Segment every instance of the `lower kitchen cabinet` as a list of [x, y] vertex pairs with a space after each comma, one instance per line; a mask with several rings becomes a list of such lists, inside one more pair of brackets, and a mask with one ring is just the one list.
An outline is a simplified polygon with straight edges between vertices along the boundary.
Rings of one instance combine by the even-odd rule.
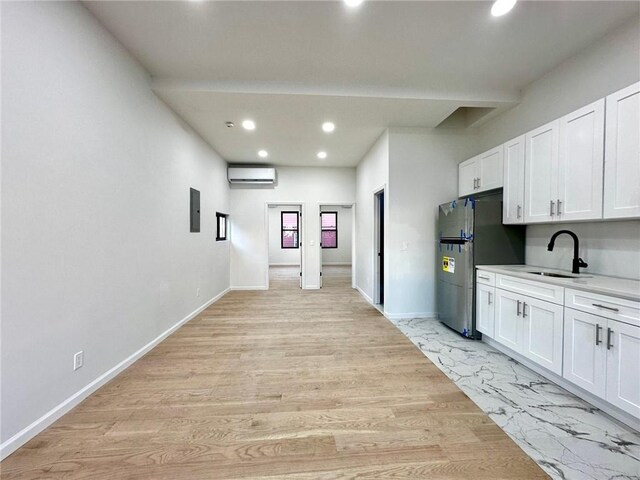
[[562, 374], [563, 332], [563, 306], [523, 296], [523, 305], [522, 309], [524, 338], [521, 353], [534, 362], [561, 376]]
[[476, 291], [476, 328], [482, 333], [492, 337], [494, 336], [494, 324], [495, 302], [495, 287], [484, 285], [478, 283]]
[[606, 400], [612, 404], [640, 419], [640, 327], [619, 322], [609, 319], [604, 341], [607, 350], [606, 373]]
[[563, 377], [574, 384], [599, 397], [605, 398], [606, 392], [606, 363], [607, 359], [605, 343], [605, 339], [607, 324], [607, 319], [572, 309], [566, 308], [564, 315], [564, 362]]
[[495, 326], [494, 339], [500, 343], [518, 352], [522, 351], [522, 323], [520, 318], [521, 312], [521, 295], [496, 288], [495, 313]]

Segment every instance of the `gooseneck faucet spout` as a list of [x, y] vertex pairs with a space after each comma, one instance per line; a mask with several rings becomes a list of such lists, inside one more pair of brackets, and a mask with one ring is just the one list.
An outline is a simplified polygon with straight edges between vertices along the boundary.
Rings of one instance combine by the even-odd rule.
[[574, 232], [567, 230], [560, 230], [553, 234], [548, 245], [548, 251], [553, 251], [556, 238], [562, 234], [566, 234], [570, 235], [573, 239], [574, 243], [574, 256], [572, 266], [572, 273], [576, 274], [580, 273], [579, 269], [588, 267], [588, 264], [583, 261], [579, 256], [579, 241], [577, 236]]

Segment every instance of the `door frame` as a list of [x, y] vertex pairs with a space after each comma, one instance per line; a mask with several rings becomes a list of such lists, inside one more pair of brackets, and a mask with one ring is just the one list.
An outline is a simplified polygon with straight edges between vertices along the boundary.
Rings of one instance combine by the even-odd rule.
[[[373, 296], [372, 298], [374, 305], [384, 305], [380, 300], [380, 263], [378, 259], [378, 253], [380, 246], [380, 203], [378, 197], [379, 193], [383, 195], [382, 213], [384, 218], [383, 223], [383, 238], [386, 238], [386, 232], [387, 214], [387, 192], [386, 183], [381, 186], [373, 190], [373, 249], [372, 253], [373, 273]], [[383, 288], [383, 296], [387, 294], [385, 269], [386, 255], [383, 255], [382, 264], [382, 268], [383, 276], [382, 280]]]
[[351, 257], [352, 283], [352, 288], [356, 289], [356, 278], [355, 274], [356, 270], [356, 202], [318, 202], [318, 226], [317, 243], [319, 251], [318, 250], [319, 283], [320, 287], [322, 287], [322, 262], [321, 231], [320, 215], [322, 207], [335, 207], [350, 206], [352, 226], [351, 238], [352, 248]]
[[270, 206], [293, 207], [299, 207], [300, 211], [298, 230], [299, 238], [300, 274], [300, 288], [304, 288], [305, 282], [304, 283], [305, 267], [303, 247], [304, 233], [305, 231], [304, 224], [306, 217], [305, 206], [305, 202], [293, 202], [285, 201], [281, 202], [275, 201], [265, 202], [265, 212], [264, 216], [266, 237], [265, 240], [265, 277], [266, 275], [265, 283], [267, 291], [270, 287], [269, 278], [269, 243], [270, 238], [269, 223], [269, 214]]

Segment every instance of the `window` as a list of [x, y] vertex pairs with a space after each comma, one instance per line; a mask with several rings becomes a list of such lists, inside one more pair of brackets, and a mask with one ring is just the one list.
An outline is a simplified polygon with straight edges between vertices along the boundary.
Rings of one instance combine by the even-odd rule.
[[295, 211], [281, 211], [281, 249], [295, 249], [299, 248], [299, 213]]
[[337, 216], [337, 212], [321, 212], [321, 248], [337, 248], [338, 244]]
[[217, 228], [217, 232], [216, 241], [222, 241], [227, 240], [228, 228], [228, 215], [218, 212], [216, 214]]

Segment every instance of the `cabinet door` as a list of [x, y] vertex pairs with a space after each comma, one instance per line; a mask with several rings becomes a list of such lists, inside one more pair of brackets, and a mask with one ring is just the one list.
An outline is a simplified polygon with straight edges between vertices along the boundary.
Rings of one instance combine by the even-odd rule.
[[521, 314], [522, 304], [522, 297], [507, 291], [496, 289], [495, 310], [495, 320], [494, 339], [504, 345], [518, 352], [521, 352], [522, 336], [521, 332], [523, 327], [521, 326], [522, 320]]
[[606, 348], [604, 338], [607, 326], [607, 319], [568, 308], [564, 308], [564, 354], [563, 377], [574, 384], [599, 397], [605, 398], [606, 384]]
[[525, 155], [525, 137], [521, 136], [504, 144], [504, 158], [503, 179], [504, 183], [503, 198], [503, 224], [509, 224], [523, 223], [524, 219], [524, 189]]
[[523, 348], [523, 353], [527, 358], [557, 374], [562, 376], [563, 330], [563, 306], [523, 296], [524, 303], [522, 309], [524, 335]]
[[556, 207], [557, 219], [564, 221], [602, 219], [602, 215], [604, 144], [604, 98], [578, 110], [562, 118], [560, 122], [560, 144], [558, 170], [558, 195]]
[[494, 337], [494, 324], [495, 302], [495, 288], [493, 287], [481, 284], [477, 284], [476, 293], [476, 328], [482, 333], [492, 338]]
[[606, 97], [606, 142], [604, 184], [604, 218], [635, 218], [640, 217], [640, 82]]
[[477, 183], [477, 157], [473, 158], [459, 164], [459, 195], [460, 197], [472, 194], [475, 192]]
[[525, 143], [525, 223], [549, 222], [555, 220], [556, 216], [558, 155], [559, 137], [559, 121], [557, 120], [526, 134]]
[[501, 144], [500, 146], [492, 149], [480, 155], [477, 161], [477, 191], [484, 191], [499, 188], [503, 186], [503, 147]]
[[636, 417], [640, 417], [640, 327], [619, 322], [609, 319], [607, 333], [604, 340], [607, 346], [607, 383], [606, 400]]

